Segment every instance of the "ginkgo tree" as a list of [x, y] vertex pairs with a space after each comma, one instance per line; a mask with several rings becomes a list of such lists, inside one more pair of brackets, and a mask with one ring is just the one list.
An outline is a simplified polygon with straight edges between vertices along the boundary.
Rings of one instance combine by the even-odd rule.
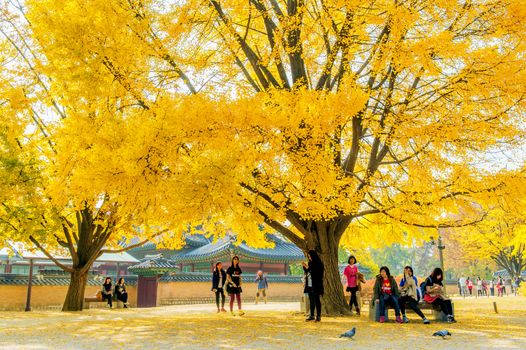
[[[183, 243], [182, 233], [190, 219], [166, 210], [162, 202], [176, 202], [177, 191], [166, 192], [165, 187], [176, 188], [177, 177], [164, 176], [166, 169], [158, 169], [156, 157], [162, 157], [162, 152], [139, 140], [153, 140], [157, 134], [157, 125], [153, 116], [169, 113], [170, 109], [164, 106], [149, 110], [122, 110], [122, 103], [126, 103], [119, 89], [115, 89], [111, 79], [97, 81], [96, 88], [107, 91], [104, 96], [92, 96], [88, 90], [73, 96], [65, 83], [47, 74], [48, 61], [31, 29], [23, 8], [12, 6], [3, 8], [1, 15], [2, 53], [0, 81], [0, 137], [1, 147], [0, 164], [2, 193], [0, 211], [1, 242], [18, 241], [33, 244], [58, 266], [72, 276], [63, 306], [64, 311], [82, 310], [85, 287], [92, 264], [102, 253], [116, 253], [129, 250], [161, 235], [166, 246], [176, 247]], [[174, 143], [180, 128], [176, 119], [173, 124], [164, 126]], [[138, 243], [121, 246], [124, 239], [139, 238]], [[60, 261], [56, 255], [71, 257], [71, 265]], [[172, 157], [177, 158], [176, 152], [171, 151]]]
[[[372, 222], [398, 223], [398, 230], [420, 234], [410, 227], [433, 228], [468, 225], [484, 219], [469, 206], [473, 199], [483, 202], [496, 195], [507, 178], [522, 176], [520, 172], [487, 171], [481, 164], [489, 152], [522, 147], [525, 80], [524, 41], [526, 12], [521, 0], [472, 1], [432, 0], [260, 0], [158, 1], [152, 0], [28, 1], [27, 17], [46, 58], [42, 65], [67, 100], [105, 100], [109, 90], [119, 90], [118, 110], [150, 117], [143, 122], [159, 131], [156, 137], [139, 137], [135, 139], [156, 161], [151, 176], [161, 178], [186, 174], [165, 191], [181, 193], [190, 210], [199, 210], [215, 227], [247, 229], [244, 238], [261, 242], [258, 231], [249, 229], [260, 219], [305, 250], [317, 250], [326, 266], [324, 308], [329, 315], [347, 312], [337, 269], [337, 250], [342, 239], [368, 239], [359, 235], [353, 238], [354, 229]], [[173, 124], [175, 119], [182, 119], [183, 144], [163, 126]], [[462, 208], [466, 220], [447, 219]], [[184, 150], [179, 165], [172, 161], [182, 146]], [[173, 213], [178, 202], [166, 202], [165, 209]]]

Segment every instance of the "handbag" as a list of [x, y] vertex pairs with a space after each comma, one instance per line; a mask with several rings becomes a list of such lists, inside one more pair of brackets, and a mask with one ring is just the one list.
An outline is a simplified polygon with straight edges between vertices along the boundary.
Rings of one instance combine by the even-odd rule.
[[101, 290], [98, 290], [95, 296], [98, 301], [102, 301], [102, 294]]

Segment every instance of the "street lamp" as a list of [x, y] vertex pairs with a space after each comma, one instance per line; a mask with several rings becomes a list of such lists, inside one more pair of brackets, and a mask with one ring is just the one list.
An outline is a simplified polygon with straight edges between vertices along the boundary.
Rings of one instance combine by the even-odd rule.
[[[445, 250], [445, 245], [443, 245], [442, 238], [440, 233], [437, 229], [438, 233], [438, 244], [437, 246], [439, 254], [440, 264], [441, 269], [443, 274], [444, 288], [444, 292], [445, 290], [445, 285], [446, 287], [445, 279], [446, 279], [444, 266], [443, 253], [444, 248]], [[431, 238], [431, 245], [435, 245], [435, 242], [433, 237], [429, 237]]]

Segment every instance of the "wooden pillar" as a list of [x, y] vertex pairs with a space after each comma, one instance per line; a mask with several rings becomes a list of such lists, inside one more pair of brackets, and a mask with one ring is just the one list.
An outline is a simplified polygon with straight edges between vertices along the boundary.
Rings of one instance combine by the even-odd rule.
[[191, 272], [195, 272], [195, 265], [193, 262], [191, 265]]
[[287, 263], [285, 263], [284, 266], [284, 275], [288, 275], [289, 264]]

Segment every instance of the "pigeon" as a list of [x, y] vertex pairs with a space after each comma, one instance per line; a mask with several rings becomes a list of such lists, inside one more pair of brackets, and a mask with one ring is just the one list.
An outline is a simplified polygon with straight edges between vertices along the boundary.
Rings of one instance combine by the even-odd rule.
[[447, 335], [451, 336], [451, 333], [449, 331], [445, 330], [441, 330], [436, 332], [432, 335], [435, 336], [439, 336], [443, 338], [444, 340]]
[[352, 339], [356, 333], [356, 329], [354, 326], [352, 329], [340, 335], [340, 338], [343, 337], [351, 338]]

